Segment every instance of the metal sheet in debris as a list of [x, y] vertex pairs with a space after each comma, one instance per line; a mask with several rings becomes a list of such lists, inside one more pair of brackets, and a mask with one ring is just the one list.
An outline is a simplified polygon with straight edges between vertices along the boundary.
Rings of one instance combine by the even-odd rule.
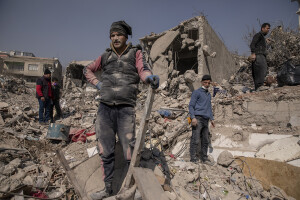
[[50, 123], [47, 134], [46, 139], [58, 140], [69, 141], [69, 135], [70, 127], [63, 124]]

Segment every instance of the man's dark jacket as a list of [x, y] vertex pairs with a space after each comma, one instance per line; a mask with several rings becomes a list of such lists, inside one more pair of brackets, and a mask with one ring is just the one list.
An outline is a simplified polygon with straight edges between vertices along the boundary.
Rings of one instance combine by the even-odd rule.
[[52, 87], [53, 100], [59, 100], [60, 96], [60, 86], [57, 84], [53, 86]]
[[48, 80], [43, 76], [39, 78], [36, 83], [36, 98], [41, 99], [39, 98], [44, 97], [45, 99], [53, 97], [52, 96], [51, 85], [51, 81], [50, 79]]
[[266, 41], [264, 35], [262, 31], [259, 31], [261, 32], [255, 34], [252, 41], [250, 45], [251, 53], [260, 54], [266, 55], [267, 51], [266, 50]]

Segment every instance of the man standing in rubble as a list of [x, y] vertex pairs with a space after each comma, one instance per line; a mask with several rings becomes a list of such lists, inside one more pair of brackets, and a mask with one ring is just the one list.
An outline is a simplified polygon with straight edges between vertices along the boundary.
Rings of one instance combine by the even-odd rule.
[[36, 98], [38, 99], [39, 103], [39, 122], [41, 125], [45, 125], [49, 122], [50, 118], [51, 100], [52, 96], [51, 83], [51, 72], [48, 68], [44, 71], [44, 75], [37, 80], [36, 85]]
[[270, 24], [268, 23], [263, 23], [261, 27], [261, 31], [259, 33], [255, 34], [252, 41], [250, 45], [251, 51], [251, 55], [250, 57], [253, 63], [252, 64], [252, 74], [254, 82], [255, 88], [255, 90], [257, 90], [262, 86], [264, 85], [264, 81], [267, 74], [267, 65], [266, 56], [267, 54], [266, 41], [265, 37], [268, 33], [270, 29]]
[[200, 160], [197, 156], [197, 149], [200, 144], [200, 159], [204, 164], [213, 165], [214, 163], [208, 159], [207, 153], [208, 149], [209, 141], [209, 132], [208, 125], [211, 120], [211, 124], [214, 128], [214, 119], [212, 111], [211, 99], [211, 95], [209, 91], [210, 84], [212, 80], [210, 75], [204, 75], [201, 82], [202, 86], [198, 90], [193, 91], [189, 105], [189, 113], [192, 120], [192, 134], [190, 142], [190, 150], [191, 162], [197, 163]]
[[[153, 89], [157, 89], [159, 85], [159, 76], [153, 75], [145, 60], [140, 47], [134, 46], [130, 43], [126, 43], [128, 39], [128, 35], [132, 35], [131, 27], [123, 20], [112, 23], [110, 30], [110, 37], [111, 43], [109, 49], [84, 69], [84, 73], [88, 81], [95, 85], [100, 92], [100, 104], [98, 110], [96, 124], [96, 132], [101, 159], [103, 163], [103, 167], [105, 187], [104, 189], [91, 195], [91, 199], [102, 199], [112, 195], [112, 185], [114, 170], [115, 154], [114, 156], [116, 138], [115, 135], [117, 134], [122, 147], [125, 159], [129, 165], [134, 146], [135, 136], [135, 108], [138, 90], [138, 84], [140, 79], [144, 82], [149, 83]], [[101, 83], [97, 78], [94, 73], [99, 70], [102, 70], [101, 79]]]

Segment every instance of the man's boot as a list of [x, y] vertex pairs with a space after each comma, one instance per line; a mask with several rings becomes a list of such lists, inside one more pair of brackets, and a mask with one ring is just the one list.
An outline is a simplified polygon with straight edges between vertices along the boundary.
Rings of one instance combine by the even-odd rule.
[[110, 182], [106, 183], [105, 182], [105, 187], [104, 189], [97, 192], [91, 194], [90, 197], [94, 200], [101, 200], [108, 197], [112, 195], [112, 183]]

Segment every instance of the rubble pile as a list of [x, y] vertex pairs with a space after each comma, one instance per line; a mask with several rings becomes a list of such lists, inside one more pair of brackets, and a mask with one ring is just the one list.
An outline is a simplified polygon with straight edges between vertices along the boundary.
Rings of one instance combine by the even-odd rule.
[[95, 121], [98, 108], [99, 101], [96, 100], [99, 98], [97, 90], [93, 88], [89, 87], [84, 88], [78, 87], [74, 87], [70, 90], [65, 90], [61, 98], [60, 103], [61, 107], [63, 110], [63, 119], [55, 121], [58, 123], [61, 123], [68, 126], [72, 126], [84, 128], [89, 129], [93, 127]]
[[53, 149], [51, 149], [51, 144], [43, 143], [39, 141], [29, 141], [17, 139], [11, 135], [7, 135], [5, 136], [1, 136], [1, 142], [5, 143], [5, 146], [1, 145], [0, 150], [1, 150], [0, 159], [1, 157], [0, 166], [0, 185], [1, 197], [6, 199], [15, 195], [24, 195], [27, 197], [38, 197], [43, 198], [47, 197], [52, 198], [61, 198], [64, 196], [74, 194], [71, 183], [70, 184], [62, 167], [58, 164], [56, 156]]
[[[158, 149], [154, 148], [152, 150], [146, 149], [142, 155], [141, 166], [147, 168], [153, 169], [154, 173], [170, 199], [186, 200], [201, 199], [252, 199], [272, 199], [276, 198], [281, 199], [294, 199], [293, 197], [289, 197], [283, 190], [275, 186], [270, 186], [270, 188], [267, 192], [263, 187], [261, 182], [251, 175], [251, 170], [247, 164], [247, 162], [240, 158], [235, 158], [227, 151], [222, 152], [219, 156], [217, 162], [214, 166], [206, 165], [197, 162], [197, 164], [183, 160], [172, 158], [162, 153], [160, 155]], [[249, 171], [251, 176], [250, 177], [246, 177], [243, 172], [245, 170]]]
[[[149, 133], [147, 139], [156, 138], [156, 140], [161, 141], [164, 148], [168, 148], [172, 146], [176, 143], [175, 139], [179, 136], [190, 131], [191, 129], [187, 121], [188, 113], [188, 106], [191, 94], [192, 93], [188, 86], [192, 79], [194, 79], [196, 75], [194, 71], [192, 70], [187, 71], [184, 75], [178, 75], [179, 71], [173, 70], [168, 80], [161, 84], [158, 90], [157, 90], [152, 109], [151, 117], [149, 123]], [[139, 98], [137, 102], [137, 122], [139, 122], [142, 114], [143, 114], [143, 108], [147, 93], [146, 88], [139, 94]]]
[[300, 33], [292, 31], [284, 30], [282, 26], [281, 26], [274, 28], [270, 34], [270, 41], [271, 39], [270, 46], [268, 56], [268, 66], [269, 66], [274, 69], [275, 73], [279, 71], [281, 66], [284, 62], [289, 61], [293, 64], [295, 65], [299, 65], [300, 63]]
[[[24, 80], [21, 78], [16, 78], [12, 76], [8, 76], [0, 75], [0, 88], [2, 92], [2, 95], [4, 95], [7, 93], [5, 92], [10, 92], [16, 94], [30, 93], [31, 92], [27, 90], [29, 89], [25, 86], [25, 80]], [[15, 86], [18, 85], [18, 87]]]
[[[0, 192], [3, 198], [9, 198], [16, 194], [52, 198], [76, 198], [73, 187], [56, 155], [57, 150], [61, 149], [70, 168], [74, 168], [93, 155], [97, 154], [95, 130], [95, 123], [100, 96], [97, 90], [84, 83], [82, 74], [77, 77], [69, 75], [66, 86], [62, 92], [60, 103], [64, 117], [54, 122], [70, 128], [70, 141], [57, 141], [46, 138], [50, 127], [38, 124], [38, 103], [35, 97], [35, 89], [28, 87], [22, 79], [5, 76], [0, 76], [0, 183]], [[213, 166], [190, 162], [189, 148], [190, 138], [192, 132], [188, 119], [188, 107], [192, 92], [199, 87], [200, 76], [193, 70], [187, 70], [183, 68], [176, 70], [170, 66], [164, 74], [165, 79], [156, 91], [140, 165], [153, 170], [169, 199], [249, 199], [292, 199], [280, 188], [272, 185], [267, 191], [253, 174], [247, 162], [223, 149], [216, 160], [210, 154], [210, 159], [218, 162]], [[297, 112], [297, 106], [300, 101], [300, 86], [277, 88], [273, 81], [267, 91], [251, 93], [252, 80], [250, 63], [244, 57], [235, 57], [241, 67], [237, 74], [228, 81], [214, 82], [210, 90], [216, 125], [215, 129], [210, 129], [211, 135], [210, 152], [213, 148], [218, 149], [211, 144], [217, 141], [226, 143], [225, 149], [230, 148], [228, 137], [240, 148], [248, 141], [252, 133], [258, 134], [262, 133], [283, 135], [288, 134], [293, 136], [293, 143], [299, 138], [299, 116]], [[284, 58], [292, 58], [294, 62], [299, 62], [299, 36], [291, 32], [285, 32], [276, 27], [271, 34], [272, 41], [269, 57], [269, 74], [273, 76], [279, 69], [280, 63], [285, 61]], [[140, 122], [143, 116], [148, 86], [140, 84], [136, 109], [136, 131], [140, 126]], [[249, 143], [247, 147], [253, 152], [257, 150]], [[249, 172], [250, 177], [244, 175], [245, 171]], [[184, 44], [191, 47], [187, 39]], [[257, 144], [261, 150], [264, 144]], [[274, 112], [270, 107], [277, 108]]]
[[[65, 142], [46, 140], [48, 126], [38, 124], [38, 102], [35, 96], [35, 89], [26, 85], [22, 79], [1, 75], [0, 80], [1, 87], [0, 104], [0, 178], [0, 192], [3, 198], [7, 198], [16, 194], [26, 195], [39, 197], [58, 198], [66, 197], [66, 195], [70, 197], [75, 195], [72, 187], [61, 165], [58, 161], [56, 155], [56, 150], [63, 149], [67, 160], [72, 167], [87, 158], [86, 148], [95, 146], [95, 136], [88, 137], [89, 144], [81, 143], [77, 143], [73, 146]], [[82, 129], [87, 131], [93, 129], [97, 108], [96, 94], [92, 92], [85, 94], [82, 88], [76, 87], [61, 97], [61, 104], [64, 115], [62, 119], [56, 121], [56, 123], [61, 123], [74, 128]]]

